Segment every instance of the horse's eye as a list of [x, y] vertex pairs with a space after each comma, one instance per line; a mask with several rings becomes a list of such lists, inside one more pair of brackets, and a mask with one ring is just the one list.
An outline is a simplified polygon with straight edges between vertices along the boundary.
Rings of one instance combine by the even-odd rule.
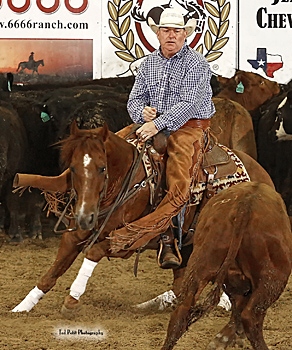
[[104, 173], [106, 171], [106, 167], [100, 167], [99, 170], [100, 173]]
[[261, 80], [260, 85], [264, 85], [264, 81], [262, 81]]

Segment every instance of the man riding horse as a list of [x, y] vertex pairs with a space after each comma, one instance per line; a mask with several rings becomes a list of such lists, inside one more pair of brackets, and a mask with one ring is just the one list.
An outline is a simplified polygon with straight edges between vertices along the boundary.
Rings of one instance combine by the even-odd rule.
[[160, 234], [163, 247], [160, 267], [165, 268], [175, 268], [181, 265], [173, 249], [174, 236], [173, 231], [168, 229], [172, 226], [172, 219], [181, 212], [189, 198], [189, 189], [191, 184], [196, 182], [199, 168], [202, 158], [202, 149], [205, 143], [205, 133], [209, 130], [210, 119], [215, 112], [215, 108], [212, 101], [212, 91], [210, 83], [211, 73], [207, 60], [198, 52], [189, 47], [186, 43], [186, 38], [192, 34], [196, 26], [196, 19], [191, 19], [185, 24], [182, 14], [176, 8], [168, 8], [163, 11], [158, 26], [150, 17], [149, 25], [156, 34], [161, 46], [146, 58], [139, 68], [127, 105], [129, 114], [134, 122], [144, 124], [136, 130], [137, 137], [144, 143], [163, 129], [170, 134], [167, 144], [167, 158], [166, 175], [167, 193], [162, 201], [153, 212], [122, 228], [111, 233], [113, 249], [121, 249], [132, 244], [131, 250], [139, 237], [137, 247], [147, 243], [152, 238]]

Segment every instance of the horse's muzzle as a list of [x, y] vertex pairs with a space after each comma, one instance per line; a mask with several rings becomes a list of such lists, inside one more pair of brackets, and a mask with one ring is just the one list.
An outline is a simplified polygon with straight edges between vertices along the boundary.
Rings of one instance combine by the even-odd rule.
[[79, 226], [82, 230], [92, 230], [95, 226], [97, 219], [97, 213], [95, 212], [91, 212], [93, 213], [82, 214], [76, 215], [76, 220]]

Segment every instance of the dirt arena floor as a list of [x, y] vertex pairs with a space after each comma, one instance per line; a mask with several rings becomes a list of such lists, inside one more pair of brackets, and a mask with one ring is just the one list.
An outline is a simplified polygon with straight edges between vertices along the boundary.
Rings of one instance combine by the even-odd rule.
[[[27, 294], [36, 284], [38, 280], [53, 262], [57, 251], [60, 237], [47, 237], [43, 241], [26, 239], [23, 244], [11, 245], [6, 242], [4, 235], [0, 233], [1, 246], [0, 299], [0, 349], [15, 350], [80, 350], [84, 349], [117, 350], [145, 350], [160, 349], [165, 337], [170, 312], [139, 312], [132, 306], [150, 299], [170, 289], [172, 281], [172, 272], [159, 269], [155, 261], [155, 252], [145, 252], [141, 255], [137, 279], [133, 274], [134, 257], [127, 260], [115, 259], [101, 261], [97, 266], [90, 280], [86, 291], [82, 298], [82, 308], [76, 319], [68, 320], [61, 315], [60, 310], [65, 296], [69, 293], [69, 289], [83, 261], [81, 254], [70, 269], [58, 281], [56, 285], [35, 307], [30, 313], [12, 313], [11, 311]], [[264, 326], [264, 335], [270, 350], [292, 350], [292, 277], [289, 282], [281, 298], [269, 309]], [[191, 326], [189, 332], [182, 337], [175, 348], [177, 350], [190, 349], [203, 350], [220, 329], [227, 323], [229, 313], [218, 306], [212, 313]], [[247, 340], [242, 350], [252, 349]]]

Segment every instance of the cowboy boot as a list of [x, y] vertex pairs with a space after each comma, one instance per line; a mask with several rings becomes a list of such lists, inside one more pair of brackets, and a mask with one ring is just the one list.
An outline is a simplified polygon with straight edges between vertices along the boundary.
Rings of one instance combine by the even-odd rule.
[[181, 263], [179, 258], [175, 255], [174, 250], [175, 252], [174, 243], [174, 237], [173, 233], [171, 229], [170, 229], [165, 233], [160, 235], [160, 244], [161, 244], [158, 255], [158, 264], [161, 268], [166, 269], [175, 269], [179, 267]]

